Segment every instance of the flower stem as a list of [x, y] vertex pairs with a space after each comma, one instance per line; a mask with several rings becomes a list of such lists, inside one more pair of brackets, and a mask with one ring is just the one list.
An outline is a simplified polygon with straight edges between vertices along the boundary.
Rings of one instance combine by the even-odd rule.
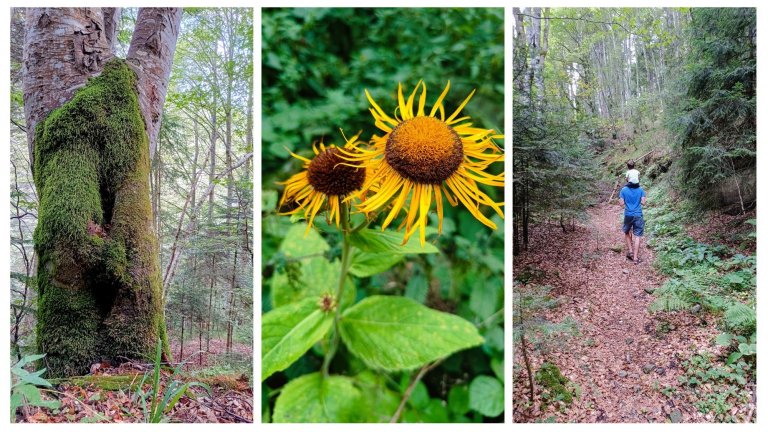
[[329, 348], [325, 356], [322, 368], [323, 376], [325, 377], [329, 376], [329, 370], [331, 362], [338, 348], [340, 341], [340, 332], [339, 325], [341, 316], [342, 296], [344, 291], [344, 287], [351, 260], [349, 237], [351, 231], [349, 221], [349, 204], [342, 203], [340, 207], [341, 230], [342, 242], [342, 253], [340, 275], [335, 299], [336, 305], [334, 320], [334, 331]]

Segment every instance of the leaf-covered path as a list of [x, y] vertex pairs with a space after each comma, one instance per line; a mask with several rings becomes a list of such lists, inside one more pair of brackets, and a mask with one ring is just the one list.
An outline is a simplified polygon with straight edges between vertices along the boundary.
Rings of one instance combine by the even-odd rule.
[[559, 300], [559, 306], [547, 313], [546, 319], [557, 323], [570, 316], [578, 324], [580, 335], [535, 353], [531, 358], [534, 371], [546, 360], [556, 364], [564, 375], [581, 387], [581, 394], [569, 408], [559, 411], [552, 405], [542, 411], [538, 393], [532, 406], [528, 408], [527, 381], [520, 376], [515, 377], [515, 422], [539, 421], [552, 417], [559, 422], [625, 422], [706, 421], [692, 406], [677, 396], [667, 397], [660, 391], [668, 386], [677, 386], [681, 360], [689, 358], [693, 352], [707, 346], [717, 332], [706, 316], [687, 313], [650, 315], [647, 307], [654, 298], [645, 291], [659, 287], [665, 279], [652, 268], [653, 253], [643, 242], [641, 256], [645, 262], [636, 265], [625, 257], [626, 245], [621, 228], [621, 208], [615, 205], [602, 204], [591, 209], [589, 223], [565, 234], [557, 225], [537, 225], [531, 232], [531, 250], [514, 259], [516, 272], [531, 266], [545, 271], [545, 280], [539, 282], [553, 287], [552, 295]]

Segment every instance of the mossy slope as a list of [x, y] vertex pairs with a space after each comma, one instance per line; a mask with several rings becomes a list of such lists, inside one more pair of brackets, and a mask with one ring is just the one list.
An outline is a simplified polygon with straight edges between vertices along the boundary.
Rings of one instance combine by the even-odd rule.
[[55, 110], [42, 122], [37, 125], [35, 137], [35, 182], [40, 199], [39, 222], [35, 234], [35, 245], [39, 259], [38, 269], [39, 307], [37, 331], [39, 351], [48, 354], [45, 359], [51, 377], [83, 374], [92, 362], [122, 356], [130, 358], [151, 357], [158, 336], [165, 340], [157, 240], [152, 228], [152, 212], [149, 200], [149, 145], [137, 99], [136, 76], [123, 60], [114, 59], [106, 63], [102, 75], [92, 78], [71, 100]]

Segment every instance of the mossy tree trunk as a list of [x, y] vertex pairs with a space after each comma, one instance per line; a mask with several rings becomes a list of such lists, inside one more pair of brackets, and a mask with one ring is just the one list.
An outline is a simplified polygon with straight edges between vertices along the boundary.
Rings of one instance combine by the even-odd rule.
[[[139, 13], [128, 61], [112, 57], [111, 48], [114, 32], [115, 9], [30, 9], [27, 14], [25, 57], [25, 73], [35, 79], [25, 79], [24, 101], [44, 100], [26, 107], [34, 156], [34, 178], [40, 200], [38, 225], [35, 232], [35, 247], [38, 254], [38, 311], [37, 340], [39, 352], [44, 353], [50, 377], [85, 374], [92, 363], [103, 360], [150, 359], [158, 337], [167, 345], [157, 234], [154, 229], [149, 184], [150, 160], [159, 125], [181, 13], [179, 9], [141, 9]], [[69, 73], [80, 75], [68, 81], [81, 83], [75, 91], [48, 82], [45, 77], [56, 82], [60, 77], [54, 71], [75, 59]], [[45, 43], [40, 41], [54, 41], [62, 34], [75, 34], [74, 53], [71, 44]], [[89, 60], [83, 60], [82, 52], [93, 54], [95, 45], [100, 51]], [[106, 36], [111, 21], [111, 37]]]

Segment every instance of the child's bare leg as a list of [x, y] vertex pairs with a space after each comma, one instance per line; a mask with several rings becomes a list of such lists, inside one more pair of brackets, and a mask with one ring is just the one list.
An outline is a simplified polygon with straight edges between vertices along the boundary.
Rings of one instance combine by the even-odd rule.
[[640, 243], [641, 237], [637, 236], [634, 236], [633, 243], [633, 252], [634, 262], [638, 262], [640, 258], [639, 257]]

